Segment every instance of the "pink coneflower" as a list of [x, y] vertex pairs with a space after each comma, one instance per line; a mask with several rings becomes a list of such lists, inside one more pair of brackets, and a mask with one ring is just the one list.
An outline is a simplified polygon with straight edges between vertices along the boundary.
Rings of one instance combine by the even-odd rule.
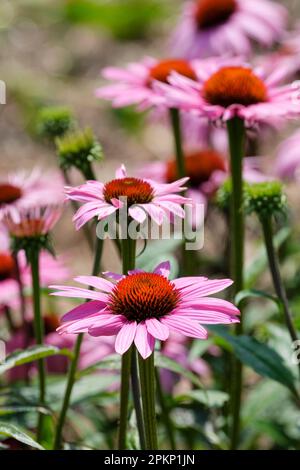
[[181, 21], [171, 39], [171, 47], [174, 54], [189, 58], [201, 58], [216, 55], [222, 55], [230, 53], [234, 55], [248, 55], [252, 50], [252, 40], [263, 46], [270, 46], [282, 37], [287, 21], [287, 12], [284, 7], [268, 0], [194, 0], [186, 3]]
[[267, 77], [261, 69], [254, 69], [237, 59], [227, 60], [213, 58], [198, 62], [198, 81], [192, 80], [177, 73], [172, 73], [169, 78], [169, 84], [156, 82], [155, 87], [163, 93], [168, 102], [169, 106], [196, 113], [201, 117], [205, 116], [212, 121], [225, 121], [237, 117], [242, 118], [249, 127], [259, 123], [271, 123], [285, 119], [298, 117], [300, 112], [299, 83], [282, 86], [278, 86], [278, 78], [275, 70]]
[[[227, 157], [216, 151], [211, 149], [202, 149], [202, 150], [187, 152], [185, 155], [185, 166], [187, 175], [189, 178], [189, 188], [186, 195], [196, 202], [206, 204], [208, 199], [213, 196], [222, 183], [229, 177], [229, 165]], [[161, 183], [172, 183], [176, 178], [176, 163], [175, 158], [164, 162], [160, 161], [147, 164], [141, 168], [138, 174]], [[256, 167], [258, 159], [251, 157], [244, 159], [244, 167], [243, 176], [246, 182], [259, 182], [264, 181], [268, 178], [260, 171]]]
[[232, 281], [227, 279], [217, 280], [209, 280], [203, 277], [187, 277], [169, 281], [170, 265], [167, 261], [156, 267], [153, 273], [134, 271], [125, 276], [119, 275], [110, 275], [119, 282], [115, 284], [107, 280], [92, 276], [80, 276], [74, 279], [85, 285], [93, 286], [97, 291], [67, 286], [51, 286], [59, 290], [52, 295], [85, 298], [92, 301], [83, 304], [66, 314], [62, 319], [63, 325], [57, 330], [61, 333], [73, 333], [87, 332], [93, 336], [109, 336], [116, 335], [115, 348], [117, 353], [124, 354], [129, 348], [133, 342], [144, 359], [150, 356], [154, 349], [156, 339], [164, 341], [168, 338], [170, 331], [175, 331], [190, 337], [202, 339], [207, 339], [207, 332], [201, 324], [234, 323], [238, 322], [239, 310], [232, 304], [218, 298], [211, 298], [206, 296], [220, 291], [231, 285]]
[[42, 174], [41, 169], [36, 169], [29, 173], [24, 171], [0, 177], [0, 221], [5, 215], [9, 215], [15, 221], [19, 221], [19, 211], [30, 207], [45, 204], [54, 204], [61, 203], [63, 199], [63, 186], [61, 178], [57, 173]]
[[277, 153], [275, 165], [275, 172], [276, 176], [282, 179], [289, 180], [294, 179], [299, 181], [300, 177], [300, 157], [299, 153], [300, 139], [300, 132], [298, 129], [294, 134], [284, 141], [280, 145]]
[[62, 206], [53, 206], [49, 205], [43, 207], [35, 206], [37, 207], [32, 207], [18, 211], [18, 217], [17, 221], [9, 212], [4, 218], [3, 221], [11, 236], [17, 238], [37, 238], [48, 234], [53, 228], [61, 216], [62, 210]]
[[103, 98], [112, 101], [112, 105], [117, 108], [132, 105], [139, 105], [140, 109], [146, 109], [157, 106], [159, 107], [164, 106], [164, 99], [152, 86], [155, 80], [166, 83], [171, 72], [175, 71], [193, 80], [197, 79], [193, 64], [187, 61], [178, 59], [168, 59], [160, 61], [147, 57], [136, 63], [130, 63], [126, 68], [108, 67], [104, 69], [102, 73], [105, 78], [116, 82], [111, 85], [98, 88], [95, 93], [98, 98]]
[[176, 181], [170, 184], [160, 184], [150, 180], [142, 179], [128, 176], [124, 164], [116, 170], [115, 179], [104, 184], [96, 181], [88, 181], [79, 187], [67, 188], [67, 198], [84, 204], [77, 212], [74, 217], [75, 224], [77, 230], [90, 220], [96, 216], [100, 221], [124, 207], [124, 202], [121, 198], [126, 198], [129, 215], [139, 223], [143, 223], [148, 215], [158, 224], [161, 225], [166, 217], [170, 218], [172, 214], [184, 218], [184, 211], [180, 205], [191, 203], [190, 200], [177, 194], [186, 189], [182, 185], [187, 182], [188, 178], [184, 178]]

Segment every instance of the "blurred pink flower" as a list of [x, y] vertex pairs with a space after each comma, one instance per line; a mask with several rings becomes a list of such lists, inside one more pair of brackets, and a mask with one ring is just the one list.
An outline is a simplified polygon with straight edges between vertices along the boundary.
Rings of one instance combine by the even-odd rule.
[[73, 219], [77, 230], [90, 220], [96, 217], [101, 221], [116, 212], [124, 206], [124, 202], [119, 198], [127, 198], [128, 213], [135, 220], [140, 223], [144, 223], [148, 214], [157, 224], [161, 225], [166, 217], [171, 219], [171, 215], [175, 215], [184, 219], [185, 213], [181, 205], [190, 203], [190, 200], [177, 194], [185, 189], [182, 185], [187, 182], [188, 178], [184, 178], [176, 181], [170, 184], [160, 184], [150, 180], [128, 177], [124, 164], [117, 170], [115, 175], [116, 179], [110, 181], [105, 184], [97, 181], [88, 181], [84, 184], [80, 186], [72, 188], [67, 188], [67, 198], [73, 200], [84, 203], [82, 207], [77, 211]]
[[168, 102], [169, 107], [173, 107], [199, 114], [201, 118], [205, 117], [211, 121], [226, 121], [235, 117], [239, 117], [244, 120], [247, 126], [254, 126], [260, 123], [272, 124], [286, 119], [300, 117], [300, 99], [299, 94], [300, 84], [296, 82], [283, 86], [278, 85], [277, 70], [266, 77], [262, 69], [253, 69], [239, 59], [225, 59], [211, 58], [199, 62], [197, 66], [197, 82], [174, 72], [169, 77], [168, 84], [156, 81], [154, 87], [161, 92]]
[[283, 6], [268, 0], [197, 0], [186, 2], [181, 20], [171, 39], [171, 50], [174, 55], [189, 58], [202, 58], [214, 55], [250, 55], [253, 41], [267, 48], [282, 38], [287, 22], [287, 11]]
[[92, 336], [116, 336], [115, 349], [117, 353], [124, 354], [134, 342], [143, 359], [149, 357], [154, 349], [156, 339], [165, 341], [169, 336], [171, 330], [193, 338], [207, 339], [207, 331], [199, 324], [237, 323], [239, 311], [234, 305], [222, 299], [206, 297], [220, 291], [231, 285], [232, 281], [228, 279], [210, 280], [204, 277], [186, 277], [169, 281], [170, 265], [168, 261], [157, 266], [153, 273], [147, 273], [140, 270], [129, 272], [127, 276], [109, 273], [111, 278], [118, 280], [116, 284], [102, 278], [93, 276], [78, 276], [75, 281], [99, 289], [97, 291], [67, 286], [50, 286], [58, 291], [52, 294], [58, 296], [84, 298], [92, 300], [73, 309], [62, 318], [62, 325], [58, 330], [61, 334], [66, 333], [72, 334], [76, 333], [87, 332]]
[[62, 205], [45, 205], [33, 205], [30, 207], [20, 209], [16, 211], [17, 219], [10, 213], [6, 214], [3, 219], [4, 224], [11, 236], [18, 238], [25, 238], [29, 237], [32, 238], [47, 235], [55, 226], [62, 214]]
[[300, 131], [298, 130], [289, 137], [289, 138], [282, 142], [278, 149], [276, 158], [275, 167], [275, 172], [276, 176], [282, 179], [294, 179], [298, 181], [300, 180], [300, 154], [299, 150], [300, 142]]
[[19, 219], [19, 211], [33, 206], [37, 206], [47, 204], [58, 204], [63, 202], [63, 183], [59, 173], [43, 173], [41, 169], [37, 168], [30, 173], [24, 171], [4, 176], [0, 176], [0, 221], [5, 215], [9, 215], [16, 223]]

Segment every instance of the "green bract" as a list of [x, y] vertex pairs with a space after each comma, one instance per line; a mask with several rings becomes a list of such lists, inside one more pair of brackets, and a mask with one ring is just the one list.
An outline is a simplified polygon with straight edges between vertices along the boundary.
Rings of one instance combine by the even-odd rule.
[[91, 129], [87, 128], [86, 129], [69, 132], [62, 137], [56, 139], [57, 152], [58, 154], [60, 167], [65, 170], [66, 170], [74, 166], [85, 174], [87, 173], [92, 162], [103, 160], [103, 155], [102, 148], [99, 142], [95, 138]]
[[263, 218], [267, 216], [274, 215], [285, 212], [287, 199], [285, 194], [283, 192], [283, 187], [281, 182], [273, 180], [265, 182], [246, 185], [245, 196], [245, 205], [247, 213], [255, 212], [258, 216]]

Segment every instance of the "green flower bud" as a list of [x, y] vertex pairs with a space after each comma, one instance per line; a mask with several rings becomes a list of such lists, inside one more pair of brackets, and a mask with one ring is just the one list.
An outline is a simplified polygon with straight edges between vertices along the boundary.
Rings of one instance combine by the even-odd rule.
[[60, 167], [64, 170], [68, 170], [70, 168], [75, 167], [80, 170], [83, 174], [87, 175], [89, 173], [90, 165], [94, 162], [103, 160], [103, 153], [101, 145], [95, 138], [91, 129], [87, 128], [86, 129], [73, 131], [68, 133], [62, 137], [56, 139], [57, 152], [58, 154]]
[[283, 186], [281, 182], [276, 180], [246, 185], [245, 200], [245, 205], [247, 213], [255, 212], [261, 219], [269, 216], [281, 214], [285, 213], [287, 200], [286, 196], [283, 192]]
[[71, 112], [68, 108], [64, 107], [58, 107], [54, 106], [52, 107], [48, 107], [41, 109], [37, 117], [37, 133], [42, 137], [52, 141], [57, 137], [61, 137], [67, 132], [74, 128], [75, 124], [75, 120]]

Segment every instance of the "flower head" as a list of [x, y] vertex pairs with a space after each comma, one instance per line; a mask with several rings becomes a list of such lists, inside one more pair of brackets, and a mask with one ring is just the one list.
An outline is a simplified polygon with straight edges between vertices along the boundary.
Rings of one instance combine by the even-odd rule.
[[252, 50], [252, 42], [255, 41], [264, 47], [269, 46], [282, 37], [287, 21], [287, 12], [284, 7], [268, 0], [194, 0], [186, 3], [181, 21], [171, 39], [172, 52], [188, 58], [201, 58], [216, 55], [222, 55], [230, 53], [234, 55], [248, 55]]
[[96, 181], [88, 181], [79, 187], [67, 188], [67, 198], [73, 200], [84, 203], [74, 216], [75, 225], [77, 230], [90, 220], [96, 216], [100, 221], [124, 207], [125, 202], [127, 203], [128, 213], [130, 217], [139, 223], [143, 223], [148, 215], [158, 224], [161, 225], [166, 217], [170, 218], [172, 213], [182, 218], [184, 217], [184, 211], [180, 205], [190, 203], [190, 200], [177, 194], [185, 189], [182, 185], [187, 182], [188, 178], [184, 178], [169, 184], [160, 184], [150, 180], [132, 177], [128, 177], [125, 167], [122, 165], [116, 172], [114, 179], [104, 184]]
[[286, 196], [283, 191], [283, 186], [281, 182], [275, 180], [261, 183], [251, 184], [245, 185], [245, 206], [248, 213], [255, 212], [261, 218], [284, 213], [286, 209]]
[[30, 173], [26, 172], [20, 172], [8, 175], [4, 177], [0, 175], [0, 222], [5, 215], [10, 217], [13, 221], [18, 222], [20, 210], [29, 209], [27, 208], [49, 204], [57, 204], [63, 202], [63, 185], [60, 175], [56, 173], [51, 173], [43, 174], [40, 169], [36, 169]]
[[40, 249], [46, 249], [51, 252], [52, 250], [49, 240], [49, 233], [60, 218], [62, 211], [62, 206], [52, 206], [38, 207], [33, 207], [19, 211], [17, 223], [9, 214], [2, 219], [13, 241], [12, 244], [14, 252], [18, 252], [24, 249], [27, 256], [27, 258], [31, 251], [31, 250]]
[[85, 285], [93, 286], [97, 291], [65, 286], [51, 286], [59, 290], [52, 295], [68, 297], [75, 297], [90, 299], [91, 301], [83, 304], [66, 314], [62, 320], [62, 326], [57, 330], [61, 333], [73, 333], [87, 332], [93, 336], [116, 336], [115, 348], [117, 353], [124, 354], [134, 342], [142, 357], [146, 358], [153, 352], [156, 339], [164, 341], [168, 338], [171, 330], [193, 338], [207, 339], [207, 331], [199, 323], [208, 324], [222, 323], [226, 324], [238, 322], [239, 310], [232, 304], [218, 298], [206, 297], [220, 291], [233, 284], [231, 280], [209, 280], [203, 277], [191, 277], [169, 280], [170, 267], [169, 263], [165, 262], [156, 267], [153, 273], [149, 273], [139, 270], [129, 272], [127, 276], [105, 273], [116, 280], [116, 284], [104, 279], [92, 276], [81, 276], [74, 279]]
[[147, 109], [153, 107], [164, 107], [164, 99], [153, 87], [154, 82], [159, 81], [167, 84], [169, 75], [174, 71], [193, 80], [196, 80], [196, 74], [194, 70], [193, 63], [183, 60], [177, 59], [168, 59], [160, 61], [150, 57], [146, 57], [138, 63], [131, 63], [125, 68], [108, 67], [103, 70], [103, 77], [117, 83], [96, 89], [96, 97], [111, 100], [114, 107], [122, 107], [130, 105], [139, 105], [140, 109]]
[[78, 130], [66, 133], [64, 136], [56, 139], [56, 143], [60, 167], [65, 170], [67, 170], [73, 167], [77, 168], [85, 174], [88, 173], [91, 164], [95, 161], [101, 161], [103, 157], [103, 154], [101, 146], [95, 138], [91, 129], [87, 128], [83, 130]]
[[271, 124], [290, 118], [295, 118], [300, 114], [299, 83], [282, 86], [277, 85], [279, 78], [274, 70], [268, 77], [262, 70], [254, 69], [237, 59], [228, 60], [214, 58], [199, 62], [196, 68], [198, 80], [192, 80], [174, 72], [170, 75], [168, 84], [156, 82], [155, 86], [165, 97], [170, 107], [176, 107], [182, 110], [197, 113], [201, 117], [205, 117], [212, 121], [225, 121], [237, 117], [243, 119], [248, 127], [261, 123]]

